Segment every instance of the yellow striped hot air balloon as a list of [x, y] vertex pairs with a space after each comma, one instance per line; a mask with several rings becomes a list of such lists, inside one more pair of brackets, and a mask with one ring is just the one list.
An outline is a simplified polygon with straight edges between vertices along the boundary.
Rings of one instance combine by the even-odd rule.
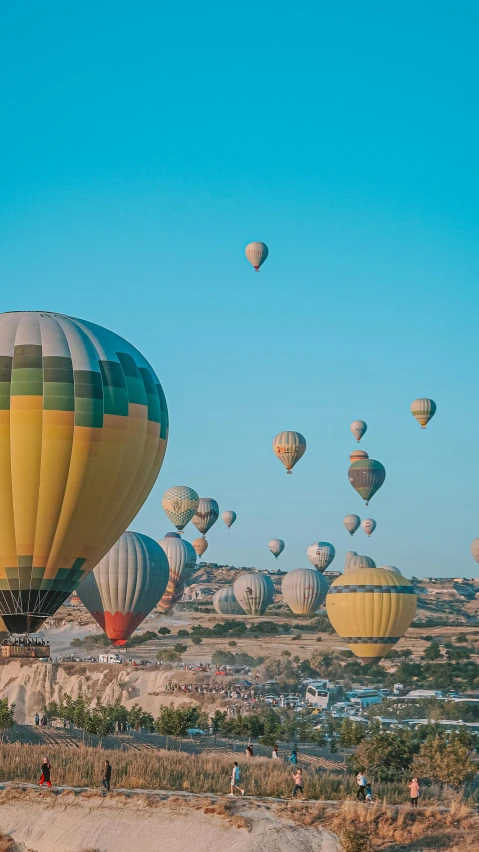
[[332, 625], [340, 637], [344, 639], [353, 653], [364, 663], [375, 663], [385, 656], [404, 634], [410, 625], [416, 612], [417, 601], [416, 592], [410, 581], [402, 576], [384, 568], [364, 568], [347, 574], [337, 578], [330, 587], [326, 600], [327, 613]]
[[63, 602], [111, 548], [140, 509], [159, 474], [166, 448], [168, 429], [168, 412], [162, 388], [151, 366], [135, 348], [119, 336], [95, 324], [56, 313], [31, 311], [0, 314], [0, 611], [10, 632], [35, 631]]

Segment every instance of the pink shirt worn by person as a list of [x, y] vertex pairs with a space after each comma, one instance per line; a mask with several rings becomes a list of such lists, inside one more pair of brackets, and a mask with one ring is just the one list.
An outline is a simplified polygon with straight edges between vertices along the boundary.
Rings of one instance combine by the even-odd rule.
[[417, 781], [412, 781], [409, 783], [410, 793], [410, 797], [413, 798], [417, 798], [419, 795], [419, 785]]

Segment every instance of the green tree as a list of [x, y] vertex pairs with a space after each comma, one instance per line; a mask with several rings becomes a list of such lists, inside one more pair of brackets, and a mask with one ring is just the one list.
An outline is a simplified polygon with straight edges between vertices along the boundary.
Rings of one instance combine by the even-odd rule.
[[442, 656], [439, 645], [435, 642], [431, 642], [429, 646], [427, 646], [425, 650], [423, 655], [423, 659], [429, 661], [435, 661], [441, 658]]
[[214, 734], [216, 743], [217, 733], [222, 730], [224, 725], [227, 718], [227, 713], [216, 710], [210, 720], [210, 724]]
[[476, 770], [475, 766], [471, 760], [467, 746], [453, 733], [447, 740], [444, 734], [438, 734], [427, 739], [420, 747], [419, 753], [414, 761], [414, 774], [426, 778], [444, 785], [449, 785], [456, 788], [460, 787], [474, 776]]
[[7, 697], [0, 700], [0, 741], [3, 743], [6, 731], [14, 726], [14, 719], [15, 703], [9, 705]]
[[368, 774], [376, 781], [393, 781], [399, 778], [405, 778], [410, 772], [411, 765], [415, 754], [419, 749], [419, 742], [413, 731], [380, 731], [368, 737], [361, 742], [352, 756], [351, 765], [355, 772], [362, 767], [366, 768]]
[[159, 627], [158, 634], [162, 636], [163, 636], [171, 634], [171, 630], [169, 628], [165, 627], [161, 627], [160, 629]]
[[196, 635], [192, 637], [192, 644], [194, 645], [198, 645], [202, 643], [202, 639], [200, 636], [196, 636]]

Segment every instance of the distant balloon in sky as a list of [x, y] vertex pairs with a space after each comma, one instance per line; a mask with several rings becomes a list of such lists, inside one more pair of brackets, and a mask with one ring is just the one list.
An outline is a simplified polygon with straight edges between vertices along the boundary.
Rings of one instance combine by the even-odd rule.
[[364, 663], [376, 663], [387, 654], [405, 633], [412, 621], [416, 612], [417, 596], [411, 582], [401, 575], [382, 568], [373, 568], [348, 573], [337, 578], [330, 587], [326, 600], [327, 613], [333, 627], [349, 646], [351, 651]]
[[269, 250], [266, 244], [262, 242], [256, 241], [248, 244], [245, 249], [245, 254], [247, 259], [251, 264], [257, 272], [259, 269], [266, 260], [269, 254]]
[[368, 536], [369, 537], [374, 531], [377, 525], [375, 520], [368, 518], [369, 519], [364, 519], [361, 523], [362, 528], [364, 531]]
[[198, 507], [195, 514], [192, 518], [192, 522], [203, 536], [210, 530], [218, 518], [219, 514], [219, 507], [217, 501], [212, 498], [200, 498], [199, 501]]
[[350, 430], [358, 442], [359, 442], [366, 432], [367, 430], [367, 425], [364, 421], [360, 420], [354, 420], [350, 425]]
[[205, 537], [197, 538], [193, 540], [192, 545], [198, 557], [200, 557], [204, 554], [208, 547], [208, 543]]
[[436, 412], [436, 404], [432, 399], [424, 398], [418, 398], [412, 402], [410, 408], [411, 412], [417, 421], [421, 424], [422, 428], [425, 428]]
[[199, 497], [196, 491], [189, 487], [185, 486], [177, 486], [168, 489], [164, 494], [162, 500], [162, 506], [167, 516], [180, 533], [193, 517], [197, 510], [199, 503]]
[[322, 573], [331, 563], [334, 559], [335, 555], [335, 549], [332, 544], [320, 541], [322, 542], [317, 542], [309, 546], [307, 550], [307, 556], [312, 565]]
[[280, 539], [272, 539], [268, 545], [269, 549], [276, 559], [284, 551], [285, 545], [284, 541]]
[[244, 611], [237, 601], [234, 592], [233, 585], [224, 585], [215, 594], [213, 598], [213, 605], [216, 612], [222, 615], [245, 615]]
[[267, 575], [259, 573], [244, 573], [239, 576], [233, 584], [234, 592], [236, 599], [246, 614], [252, 616], [262, 615], [268, 606], [273, 601], [274, 595], [274, 585], [272, 579]]
[[231, 510], [227, 510], [222, 513], [222, 518], [227, 527], [229, 528], [233, 525], [236, 520], [237, 516], [236, 512], [235, 512]]
[[478, 562], [479, 562], [479, 538], [476, 538], [471, 544], [471, 552], [474, 559]]
[[369, 456], [367, 452], [362, 450], [354, 450], [350, 455], [350, 463], [354, 463], [354, 462], [369, 458]]
[[378, 461], [371, 459], [357, 461], [350, 465], [348, 473], [349, 480], [354, 489], [358, 492], [368, 505], [369, 501], [379, 489], [385, 481], [386, 473], [384, 466]]
[[299, 432], [289, 431], [285, 431], [278, 434], [273, 441], [273, 450], [275, 454], [286, 468], [289, 475], [292, 471], [292, 469], [303, 455], [306, 449], [306, 440]]
[[365, 569], [371, 569], [376, 568], [376, 564], [373, 559], [367, 556], [360, 555], [356, 555], [348, 559], [344, 569], [344, 573], [348, 573], [354, 571]]
[[154, 608], [166, 590], [169, 577], [169, 567], [167, 558], [161, 546], [148, 536], [129, 531], [124, 533], [83, 582], [79, 584], [77, 592], [82, 602], [114, 645], [123, 645], [141, 623]]
[[359, 516], [355, 514], [348, 514], [343, 518], [343, 523], [347, 531], [352, 535], [356, 532], [360, 525], [361, 521]]
[[325, 599], [329, 587], [326, 579], [319, 571], [308, 568], [299, 568], [288, 572], [283, 579], [282, 584], [282, 590], [283, 598], [294, 614], [301, 615], [310, 615], [314, 613]]

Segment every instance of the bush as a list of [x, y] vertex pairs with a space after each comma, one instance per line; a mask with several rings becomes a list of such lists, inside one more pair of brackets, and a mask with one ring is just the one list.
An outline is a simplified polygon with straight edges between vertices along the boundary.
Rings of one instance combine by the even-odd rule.
[[228, 642], [228, 646], [231, 647], [235, 647], [237, 646], [237, 642], [235, 640], [231, 640]]
[[194, 645], [198, 645], [202, 643], [202, 638], [199, 636], [193, 636], [192, 639], [192, 644]]
[[190, 635], [189, 631], [184, 629], [179, 629], [177, 634], [179, 638], [186, 638], [190, 636]]
[[171, 634], [171, 630], [169, 628], [165, 627], [160, 627], [157, 634], [164, 635], [162, 636]]
[[302, 640], [302, 633], [298, 632], [296, 632], [291, 638], [292, 641]]
[[180, 655], [184, 653], [187, 649], [187, 646], [181, 643], [176, 643], [173, 647], [173, 649], [176, 653]]

